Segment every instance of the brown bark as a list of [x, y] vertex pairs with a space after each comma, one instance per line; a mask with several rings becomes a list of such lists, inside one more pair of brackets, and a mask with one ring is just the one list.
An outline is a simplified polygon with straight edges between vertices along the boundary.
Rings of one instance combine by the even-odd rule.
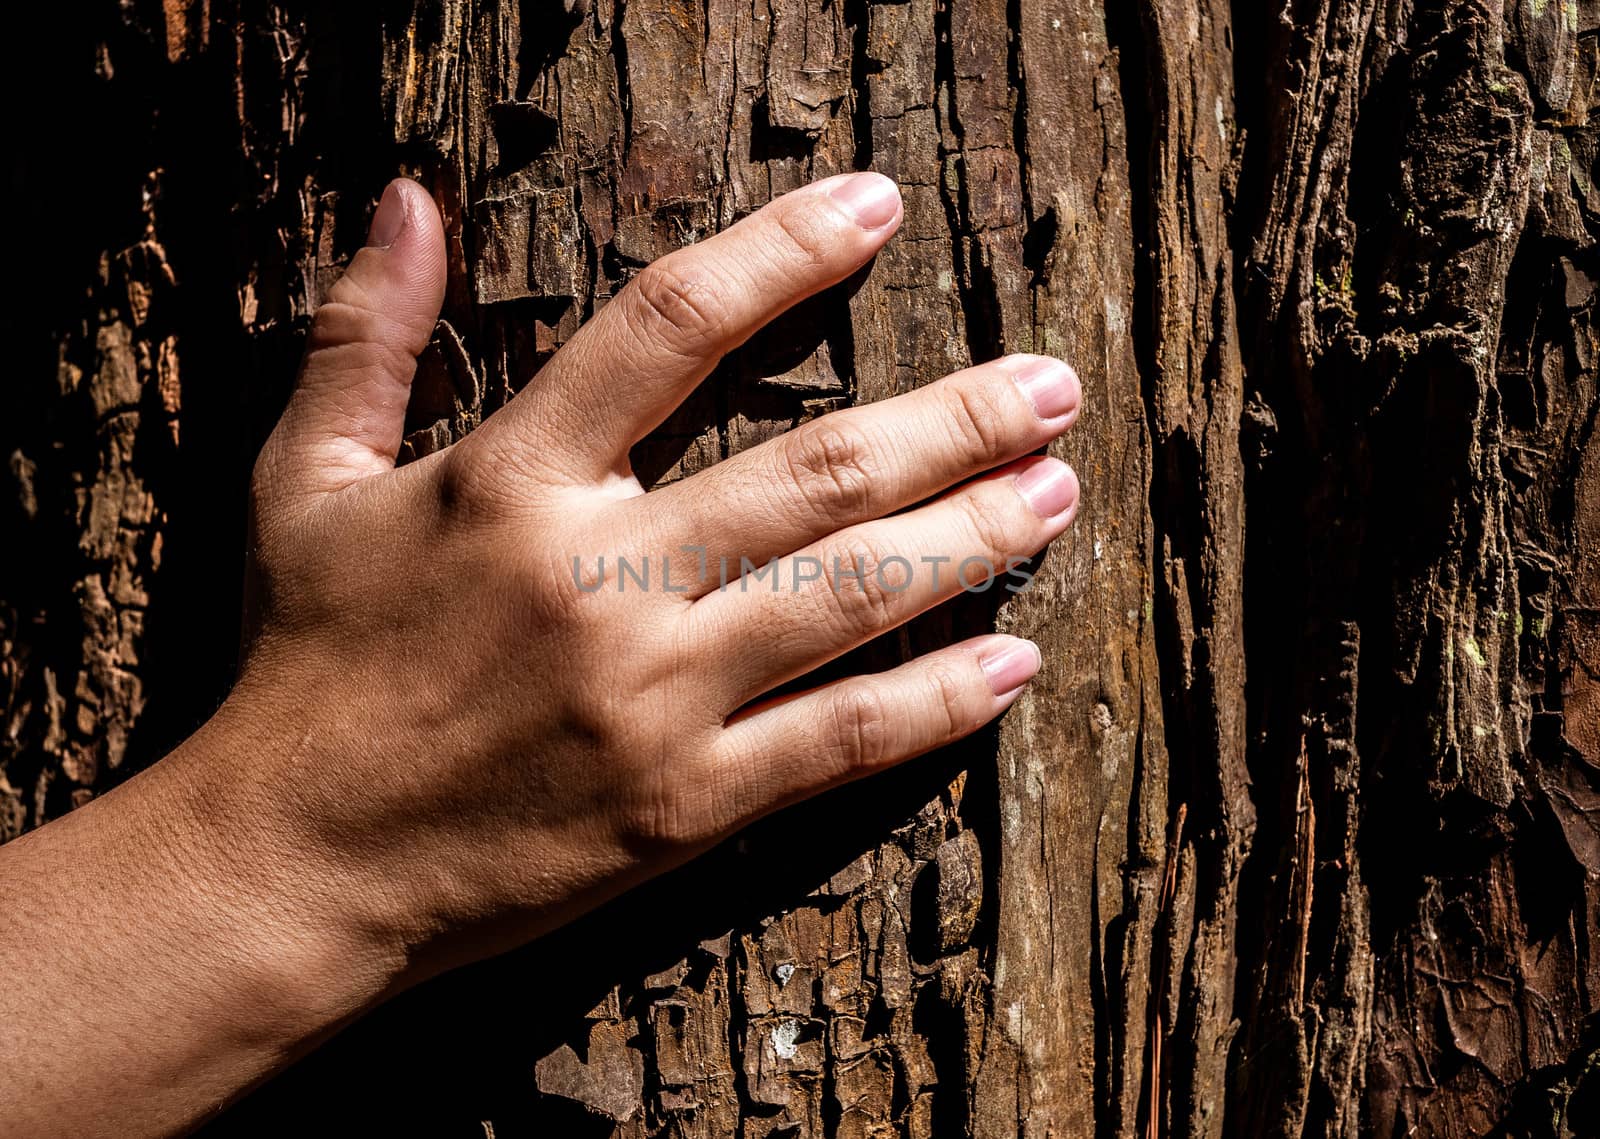
[[1080, 522], [1040, 560], [1035, 588], [1006, 605], [971, 598], [856, 658], [881, 663], [995, 622], [1045, 646], [1046, 672], [1001, 725], [965, 747], [779, 817], [551, 939], [411, 993], [222, 1117], [214, 1132], [820, 1136], [1586, 1135], [1600, 1130], [1600, 446], [1595, 321], [1600, 0], [906, 0], [523, 0], [419, 0], [342, 6], [236, 0], [101, 1], [29, 16], [22, 43], [48, 67], [13, 82], [13, 266], [24, 288], [6, 312], [14, 370], [1, 395], [7, 550], [0, 576], [0, 839], [42, 823], [149, 762], [215, 707], [231, 669], [244, 485], [252, 453], [280, 408], [309, 313], [356, 245], [386, 177], [414, 173], [442, 203], [452, 247], [451, 294], [416, 387], [408, 454], [445, 446], [498, 407], [641, 265], [816, 176], [872, 167], [902, 184], [907, 222], [868, 274], [810, 303], [733, 358], [637, 456], [645, 477], [672, 480], [834, 406], [886, 397], [1006, 350], [1059, 353], [1084, 376], [1086, 415], [1060, 450], [1084, 476]]

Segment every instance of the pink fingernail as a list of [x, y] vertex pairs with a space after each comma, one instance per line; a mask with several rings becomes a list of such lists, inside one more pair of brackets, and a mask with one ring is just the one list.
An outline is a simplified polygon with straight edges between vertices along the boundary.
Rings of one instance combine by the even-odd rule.
[[980, 655], [980, 663], [994, 695], [1003, 696], [1015, 690], [1036, 675], [1042, 665], [1042, 654], [1037, 645], [1030, 641], [1016, 638], [1008, 638], [993, 644]]
[[398, 182], [392, 182], [386, 189], [370, 224], [367, 242], [368, 247], [386, 248], [393, 245], [405, 228], [407, 220], [407, 209], [403, 194]]
[[829, 195], [850, 215], [857, 225], [864, 229], [877, 229], [893, 221], [899, 212], [900, 197], [895, 183], [883, 175], [874, 173], [860, 173], [843, 180], [829, 190]]
[[1045, 458], [1029, 466], [1015, 476], [1015, 485], [1020, 495], [1040, 517], [1050, 519], [1056, 517], [1074, 505], [1078, 495], [1077, 477], [1068, 465], [1052, 458]]
[[1081, 397], [1080, 383], [1073, 370], [1060, 360], [1047, 357], [1023, 357], [1013, 376], [1041, 419], [1052, 419], [1067, 415], [1078, 408]]

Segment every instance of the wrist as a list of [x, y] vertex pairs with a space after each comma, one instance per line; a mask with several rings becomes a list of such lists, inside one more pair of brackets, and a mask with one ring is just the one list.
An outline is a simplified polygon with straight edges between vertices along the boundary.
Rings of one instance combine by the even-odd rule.
[[148, 775], [164, 777], [171, 810], [174, 883], [202, 927], [208, 926], [236, 960], [243, 984], [257, 995], [249, 1007], [266, 1008], [292, 1022], [296, 1035], [318, 1036], [387, 998], [407, 982], [408, 950], [400, 908], [344, 857], [319, 843], [298, 782], [318, 767], [311, 728], [282, 716], [258, 716], [243, 694], [236, 694], [195, 734]]
[[[0, 849], [0, 890], [23, 921], [0, 923], [0, 969], [30, 982], [1, 1001], [0, 1066], [40, 1093], [23, 1098], [7, 1120], [30, 1135], [165, 1134], [185, 1130], [393, 992], [402, 977], [404, 957], [365, 922], [340, 917], [363, 909], [318, 859], [299, 852], [270, 797], [286, 801], [287, 772], [262, 763], [261, 739], [230, 706], [163, 761], [107, 795]], [[121, 1104], [112, 1127], [108, 1104]]]

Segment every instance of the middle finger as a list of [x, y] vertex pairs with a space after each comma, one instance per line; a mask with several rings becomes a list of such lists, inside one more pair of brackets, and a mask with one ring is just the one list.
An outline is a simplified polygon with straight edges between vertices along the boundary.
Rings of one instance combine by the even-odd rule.
[[1082, 394], [1077, 376], [1065, 363], [1047, 356], [1014, 355], [957, 372], [935, 383], [893, 399], [831, 413], [621, 507], [639, 513], [650, 549], [694, 554], [684, 559], [687, 579], [699, 579], [688, 595], [698, 597], [739, 576], [741, 558], [758, 565], [843, 529], [907, 507], [979, 473], [1026, 455], [1063, 433], [1075, 420]]

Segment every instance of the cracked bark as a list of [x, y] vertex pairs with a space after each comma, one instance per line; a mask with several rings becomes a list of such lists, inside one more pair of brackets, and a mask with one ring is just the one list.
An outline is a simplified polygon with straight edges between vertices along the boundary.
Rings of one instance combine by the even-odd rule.
[[15, 375], [0, 397], [8, 550], [0, 571], [0, 839], [46, 821], [149, 762], [209, 711], [228, 684], [248, 460], [281, 406], [309, 314], [363, 235], [375, 193], [394, 172], [418, 175], [445, 209], [453, 257], [446, 313], [416, 383], [408, 455], [446, 446], [498, 407], [640, 266], [816, 176], [870, 166], [902, 184], [907, 223], [868, 274], [810, 303], [734, 357], [636, 456], [646, 479], [673, 480], [834, 406], [886, 397], [1005, 350], [1059, 353], [1085, 377], [1086, 416], [1061, 451], [1085, 478], [1081, 522], [1042, 558], [1035, 589], [1003, 607], [971, 598], [862, 654], [870, 667], [996, 622], [1045, 646], [1046, 673], [1001, 725], [965, 747], [776, 819], [549, 940], [408, 994], [221, 1118], [211, 1131], [724, 1136], [1286, 1135], [1580, 1136], [1600, 1129], [1600, 962], [1600, 401], [1595, 376], [1597, 0], [1157, 0], [1101, 5], [1081, 0], [567, 0], [448, 0], [336, 6], [237, 0], [105, 1], [13, 19], [46, 66], [17, 82], [11, 183], [28, 288], [5, 309]]

